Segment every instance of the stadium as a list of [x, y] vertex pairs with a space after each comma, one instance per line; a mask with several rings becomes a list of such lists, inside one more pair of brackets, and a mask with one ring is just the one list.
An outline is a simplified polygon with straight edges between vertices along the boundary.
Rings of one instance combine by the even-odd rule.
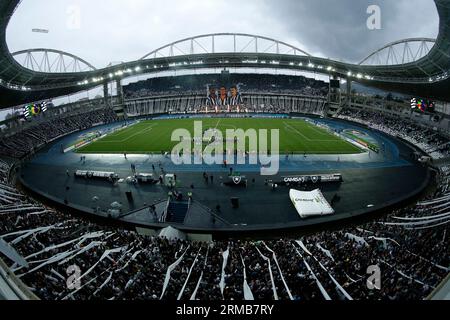
[[[249, 33], [211, 33], [174, 40], [136, 59], [99, 68], [75, 54], [52, 48], [28, 48], [11, 53], [6, 30], [26, 3], [18, 0], [0, 1], [0, 108], [9, 114], [0, 123], [0, 300], [63, 300], [264, 301], [390, 301], [449, 300], [450, 145], [450, 0], [429, 0], [439, 18], [438, 37], [398, 39], [380, 48], [356, 63], [326, 58], [284, 41]], [[45, 35], [48, 30], [32, 29]]]

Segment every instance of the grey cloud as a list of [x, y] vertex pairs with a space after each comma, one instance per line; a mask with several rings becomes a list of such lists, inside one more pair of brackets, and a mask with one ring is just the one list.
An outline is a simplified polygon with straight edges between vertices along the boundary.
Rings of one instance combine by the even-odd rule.
[[[44, 0], [34, 1], [23, 1], [12, 20], [8, 33], [8, 43], [12, 51], [36, 47], [48, 47], [67, 51], [79, 55], [100, 68], [112, 61], [124, 61], [136, 59], [155, 48], [185, 37], [212, 32], [240, 32], [258, 34], [268, 36], [300, 46], [311, 53], [347, 61], [358, 61], [370, 52], [391, 41], [414, 36], [437, 36], [437, 13], [432, 0], [233, 0]], [[366, 11], [369, 4], [381, 5], [383, 29], [379, 31], [369, 31], [366, 27], [367, 16]], [[82, 27], [79, 31], [67, 29], [67, 8], [74, 4], [80, 6], [82, 15]], [[31, 33], [31, 28], [50, 28], [48, 36]]]
[[[324, 56], [349, 61], [358, 61], [371, 52], [390, 42], [411, 37], [435, 37], [438, 29], [438, 18], [436, 8], [432, 0], [304, 0], [297, 1], [285, 0], [272, 1], [265, 0], [270, 8], [270, 14], [275, 15], [277, 20], [284, 21], [285, 27], [290, 36], [296, 39], [314, 53], [319, 53]], [[381, 9], [382, 30], [369, 30], [366, 23], [368, 18], [367, 9], [369, 5], [378, 5]]]

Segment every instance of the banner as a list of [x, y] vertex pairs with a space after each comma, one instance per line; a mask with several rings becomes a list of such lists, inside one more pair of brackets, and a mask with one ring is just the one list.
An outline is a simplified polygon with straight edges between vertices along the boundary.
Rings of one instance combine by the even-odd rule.
[[231, 88], [230, 93], [229, 105], [234, 106], [240, 105], [243, 104], [243, 100], [240, 94], [239, 90], [237, 86], [235, 86]]
[[38, 116], [43, 113], [47, 111], [48, 107], [48, 106], [50, 102], [45, 101], [41, 103], [34, 103], [26, 105], [23, 108], [23, 116], [28, 120]]
[[239, 91], [239, 86], [232, 86], [229, 91], [226, 86], [222, 86], [218, 89], [212, 86], [207, 86], [207, 94], [206, 105], [210, 107], [223, 106], [238, 106], [243, 104], [243, 100], [241, 95]]
[[225, 87], [221, 87], [219, 93], [220, 91], [220, 99], [219, 103], [222, 107], [223, 106], [227, 105], [228, 100], [228, 96], [227, 89]]
[[216, 90], [214, 87], [208, 87], [207, 105], [208, 106], [217, 106], [218, 104], [218, 100]]

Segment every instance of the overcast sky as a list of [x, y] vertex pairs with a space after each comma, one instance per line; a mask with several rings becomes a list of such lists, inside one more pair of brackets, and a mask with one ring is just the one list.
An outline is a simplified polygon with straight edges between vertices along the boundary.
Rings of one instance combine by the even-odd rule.
[[[352, 62], [359, 61], [374, 50], [392, 41], [410, 37], [436, 37], [438, 29], [438, 16], [433, 0], [164, 0], [24, 0], [12, 19], [7, 34], [10, 51], [39, 47], [58, 49], [78, 55], [98, 67], [102, 67], [111, 62], [136, 60], [154, 49], [166, 44], [183, 38], [207, 33], [222, 32], [236, 32], [256, 34], [281, 40], [304, 49], [312, 54]], [[369, 5], [378, 5], [381, 9], [381, 30], [368, 30], [366, 23], [369, 16], [366, 12]], [[33, 28], [49, 29], [49, 34], [32, 33]], [[76, 9], [79, 8], [80, 17], [78, 22]]]

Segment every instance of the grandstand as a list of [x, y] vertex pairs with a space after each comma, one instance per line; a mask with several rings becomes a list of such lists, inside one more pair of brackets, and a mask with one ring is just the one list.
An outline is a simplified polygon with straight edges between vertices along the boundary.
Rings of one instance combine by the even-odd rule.
[[[73, 70], [34, 70], [15, 61], [6, 44], [4, 32], [0, 33], [0, 108], [11, 108], [11, 115], [0, 124], [0, 299], [13, 300], [86, 301], [90, 300], [237, 301], [411, 301], [448, 299], [450, 198], [450, 113], [448, 92], [450, 35], [448, 19], [449, 0], [435, 0], [441, 21], [438, 39], [422, 39], [435, 45], [424, 57], [403, 64], [359, 65], [317, 57], [281, 41], [255, 35], [222, 33], [184, 39], [154, 51], [138, 60], [98, 69], [72, 54], [47, 49], [30, 49], [15, 54], [52, 53], [75, 60]], [[301, 75], [256, 74], [230, 71], [239, 67], [314, 72], [329, 78], [324, 81]], [[100, 86], [104, 96], [56, 105], [51, 100]], [[6, 0], [0, 4], [0, 27], [4, 31], [20, 1]], [[352, 90], [353, 82], [399, 94], [382, 96]], [[214, 44], [220, 36], [234, 39], [234, 49], [229, 52], [214, 52]], [[220, 72], [171, 76], [163, 75], [165, 71], [220, 68]], [[254, 53], [236, 49], [236, 39], [242, 37], [256, 43]], [[196, 52], [195, 43], [212, 38], [212, 52]], [[190, 54], [174, 54], [174, 47], [191, 44]], [[263, 52], [257, 41], [271, 43], [277, 52]], [[78, 62], [87, 65], [86, 70], [74, 68]], [[272, 142], [261, 142], [267, 133]], [[263, 171], [276, 167], [272, 175]], [[175, 149], [180, 144], [190, 148]]]
[[[268, 240], [260, 242], [234, 240], [207, 242], [188, 242], [184, 240], [142, 236], [134, 232], [98, 225], [43, 206], [20, 192], [8, 180], [10, 166], [2, 162], [2, 239], [14, 245], [7, 251], [6, 264], [13, 266], [12, 270], [29, 288], [31, 292], [42, 299], [136, 299], [166, 299], [201, 300], [239, 300], [249, 295], [256, 299], [312, 300], [377, 299], [402, 300], [421, 299], [430, 295], [448, 273], [448, 235], [441, 230], [446, 220], [441, 208], [448, 202], [450, 171], [449, 166], [441, 168], [441, 178], [434, 194], [418, 202], [415, 206], [395, 211], [377, 221], [332, 232], [326, 231], [292, 240]], [[361, 267], [369, 264], [381, 264], [388, 274], [389, 284], [380, 292], [370, 291], [360, 284], [365, 281]], [[69, 290], [61, 278], [74, 259], [83, 267], [91, 265], [96, 267], [86, 271], [86, 285], [75, 291]], [[169, 266], [175, 267], [169, 285], [165, 285], [166, 271]], [[180, 261], [172, 259], [176, 252], [184, 258]], [[244, 273], [249, 275], [243, 288], [242, 281]], [[17, 261], [17, 256], [25, 257], [25, 261]]]

